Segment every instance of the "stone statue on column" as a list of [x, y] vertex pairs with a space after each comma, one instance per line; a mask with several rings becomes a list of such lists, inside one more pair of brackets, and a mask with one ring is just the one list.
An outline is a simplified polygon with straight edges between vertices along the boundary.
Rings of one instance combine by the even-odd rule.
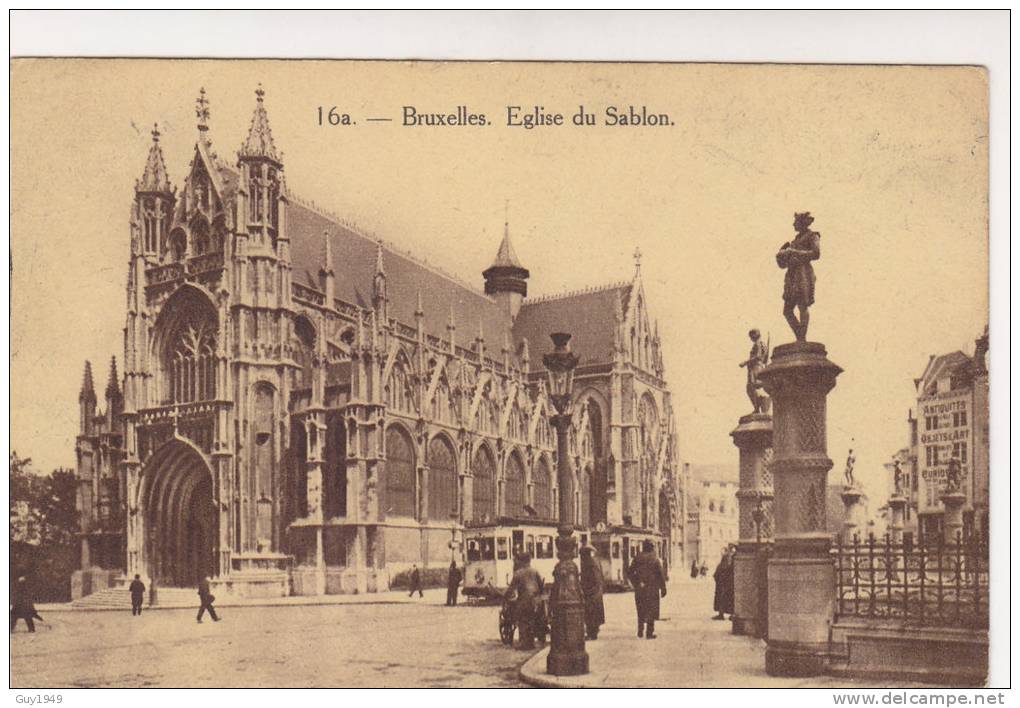
[[749, 334], [752, 344], [748, 359], [741, 362], [738, 366], [747, 368], [746, 392], [753, 408], [753, 414], [768, 414], [770, 400], [763, 390], [758, 377], [759, 372], [768, 364], [770, 349], [769, 345], [761, 341], [760, 331], [756, 329], [750, 329]]
[[853, 473], [856, 459], [852, 448], [850, 448], [846, 462], [844, 474], [846, 487], [851, 488], [855, 486], [855, 482]]
[[[785, 243], [776, 254], [776, 261], [779, 267], [786, 270], [783, 295], [784, 303], [783, 313], [793, 332], [797, 342], [805, 342], [809, 323], [809, 308], [814, 302], [815, 276], [811, 261], [820, 259], [820, 234], [809, 229], [814, 220], [809, 212], [795, 213], [793, 225], [797, 233], [794, 239]], [[794, 313], [795, 307], [799, 312], [799, 319]]]
[[902, 483], [902, 477], [901, 462], [897, 459], [894, 463], [894, 495], [899, 496], [903, 494]]

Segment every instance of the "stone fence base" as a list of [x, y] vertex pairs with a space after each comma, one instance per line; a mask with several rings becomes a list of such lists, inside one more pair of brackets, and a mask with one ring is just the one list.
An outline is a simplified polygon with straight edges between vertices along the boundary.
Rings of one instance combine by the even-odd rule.
[[986, 631], [930, 627], [905, 627], [895, 622], [870, 620], [840, 619], [832, 627], [828, 673], [835, 675], [874, 679], [909, 679], [955, 686], [981, 686], [985, 684], [988, 670], [988, 637]]

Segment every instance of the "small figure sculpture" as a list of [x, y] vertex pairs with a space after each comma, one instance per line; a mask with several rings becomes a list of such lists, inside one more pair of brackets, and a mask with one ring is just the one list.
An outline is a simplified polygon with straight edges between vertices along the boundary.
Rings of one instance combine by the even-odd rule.
[[[786, 269], [784, 284], [784, 316], [791, 327], [798, 342], [806, 341], [809, 318], [809, 308], [814, 302], [815, 275], [810, 261], [820, 259], [820, 234], [809, 229], [814, 220], [809, 212], [795, 213], [794, 227], [798, 234], [793, 240], [784, 244], [776, 255], [778, 267]], [[799, 311], [799, 321], [794, 312], [795, 306]]]
[[852, 447], [849, 450], [844, 473], [845, 477], [845, 482], [847, 487], [854, 487], [854, 480], [853, 473], [855, 462], [855, 458]]
[[960, 492], [960, 488], [962, 472], [960, 460], [955, 457], [949, 461], [946, 480], [946, 493]]
[[738, 365], [747, 368], [746, 392], [756, 414], [767, 413], [769, 409], [770, 399], [762, 390], [762, 386], [758, 379], [758, 374], [768, 363], [771, 348], [760, 340], [760, 333], [758, 329], [750, 329], [749, 334], [752, 344], [748, 359]]
[[898, 496], [902, 495], [902, 477], [901, 462], [897, 459], [894, 463], [894, 494]]

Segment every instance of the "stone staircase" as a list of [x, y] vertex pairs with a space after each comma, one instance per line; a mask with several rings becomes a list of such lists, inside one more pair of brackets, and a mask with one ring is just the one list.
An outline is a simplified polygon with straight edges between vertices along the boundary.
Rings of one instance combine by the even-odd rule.
[[[89, 610], [121, 610], [130, 611], [131, 607], [130, 593], [126, 587], [116, 587], [103, 589], [72, 602], [72, 609]], [[157, 589], [157, 595], [154, 607], [165, 608], [192, 608], [197, 609], [199, 603], [196, 588], [180, 588], [166, 587]], [[147, 591], [143, 608], [150, 607]]]

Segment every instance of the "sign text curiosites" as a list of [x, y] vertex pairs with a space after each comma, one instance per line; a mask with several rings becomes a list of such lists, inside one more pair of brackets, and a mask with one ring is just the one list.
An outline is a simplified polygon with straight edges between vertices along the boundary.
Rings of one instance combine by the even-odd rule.
[[390, 123], [405, 127], [486, 127], [494, 125], [527, 130], [564, 127], [671, 127], [675, 124], [669, 113], [643, 105], [610, 105], [594, 108], [580, 105], [574, 110], [566, 112], [548, 109], [543, 105], [507, 105], [498, 115], [474, 110], [465, 105], [439, 110], [428, 109], [411, 105], [402, 105], [399, 118], [383, 113], [376, 116], [357, 116], [338, 107], [317, 106], [317, 125], [323, 127], [342, 127], [363, 124]]

